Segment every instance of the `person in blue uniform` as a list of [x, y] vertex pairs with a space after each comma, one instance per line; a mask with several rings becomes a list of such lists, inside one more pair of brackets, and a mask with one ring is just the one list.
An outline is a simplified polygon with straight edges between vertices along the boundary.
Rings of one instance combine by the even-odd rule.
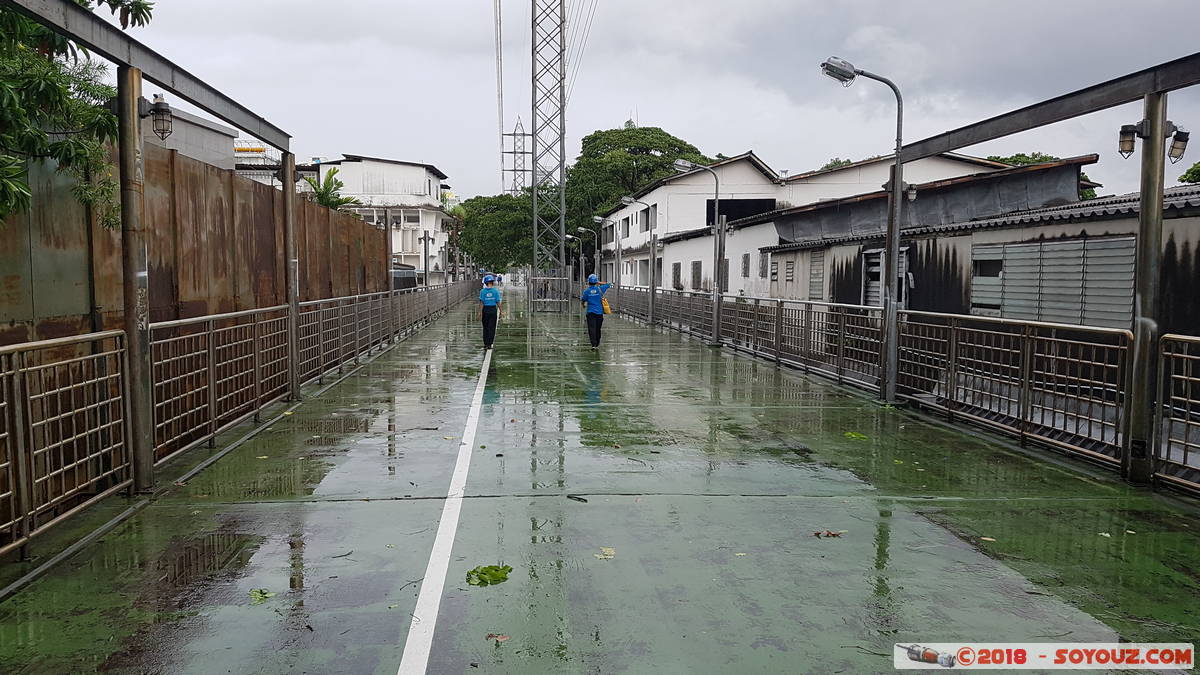
[[496, 331], [497, 322], [501, 315], [502, 297], [501, 291], [494, 287], [495, 277], [489, 274], [484, 276], [483, 280], [484, 286], [479, 293], [480, 311], [485, 349], [492, 349]]
[[580, 296], [581, 304], [586, 306], [586, 317], [589, 337], [593, 351], [598, 349], [601, 339], [601, 332], [604, 316], [603, 301], [604, 295], [610, 286], [609, 284], [600, 284], [597, 275], [592, 274], [587, 278], [588, 286]]

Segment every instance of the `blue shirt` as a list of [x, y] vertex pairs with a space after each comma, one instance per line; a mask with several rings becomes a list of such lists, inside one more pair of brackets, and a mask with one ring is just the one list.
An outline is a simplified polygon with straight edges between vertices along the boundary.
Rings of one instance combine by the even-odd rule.
[[610, 285], [608, 284], [598, 284], [600, 285], [590, 286], [584, 290], [580, 297], [581, 302], [587, 303], [587, 313], [592, 314], [604, 314], [602, 302], [603, 297]]
[[483, 306], [488, 307], [498, 306], [502, 300], [502, 294], [498, 289], [485, 287], [480, 290], [479, 299]]

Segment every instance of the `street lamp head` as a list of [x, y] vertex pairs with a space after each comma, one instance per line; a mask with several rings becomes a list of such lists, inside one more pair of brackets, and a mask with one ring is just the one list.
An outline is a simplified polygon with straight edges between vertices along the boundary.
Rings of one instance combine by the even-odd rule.
[[605, 224], [611, 222], [607, 219], [600, 216], [593, 216], [592, 219], [594, 223], [601, 224]]
[[698, 168], [698, 165], [688, 160], [682, 158], [674, 160], [673, 167], [677, 172], [684, 173], [692, 171]]
[[1173, 164], [1181, 160], [1185, 152], [1188, 141], [1191, 133], [1181, 128], [1177, 128], [1174, 134], [1172, 142], [1168, 151], [1168, 157]]
[[851, 85], [859, 72], [852, 64], [845, 60], [835, 56], [831, 56], [820, 65], [822, 73], [840, 82], [845, 86]]
[[1134, 153], [1138, 126], [1133, 124], [1126, 124], [1121, 126], [1119, 137], [1119, 154], [1126, 159]]
[[620, 200], [622, 204], [626, 206], [630, 206], [637, 202], [636, 200], [630, 196], [623, 196]]

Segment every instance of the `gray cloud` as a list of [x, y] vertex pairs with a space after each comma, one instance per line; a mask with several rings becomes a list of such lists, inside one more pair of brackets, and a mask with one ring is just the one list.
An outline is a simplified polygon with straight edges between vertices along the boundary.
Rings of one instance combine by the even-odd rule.
[[[818, 166], [831, 156], [857, 158], [890, 151], [894, 111], [890, 92], [874, 82], [858, 82], [846, 91], [818, 73], [817, 64], [831, 53], [897, 80], [906, 95], [906, 139], [917, 139], [1183, 55], [1193, 49], [1189, 26], [1200, 25], [1200, 3], [1183, 0], [1143, 0], [1135, 12], [1113, 0], [1011, 0], [1000, 3], [871, 0], [835, 3], [806, 0], [600, 0], [568, 110], [568, 154], [575, 156], [581, 136], [635, 118], [642, 124], [661, 126], [712, 154], [754, 149], [775, 166], [796, 172]], [[430, 3], [355, 0], [341, 3], [212, 0], [204, 3], [159, 2], [152, 25], [139, 31], [139, 37], [290, 132], [299, 156], [362, 153], [433, 162], [446, 171], [461, 194], [495, 193], [500, 187], [496, 124], [491, 2], [452, 0]], [[1088, 172], [1114, 193], [1136, 188], [1137, 161], [1123, 161], [1114, 153], [1116, 126], [1141, 117], [1136, 103], [969, 149], [982, 154], [1037, 150], [1062, 155], [1100, 152], [1102, 162]], [[529, 122], [529, 3], [504, 0], [507, 125], [519, 115]], [[1185, 126], [1200, 127], [1200, 92], [1186, 91], [1171, 95], [1170, 117]]]

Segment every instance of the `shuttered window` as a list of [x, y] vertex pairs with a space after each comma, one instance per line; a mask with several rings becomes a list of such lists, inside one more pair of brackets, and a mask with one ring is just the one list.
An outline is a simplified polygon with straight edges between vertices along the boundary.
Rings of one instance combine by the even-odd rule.
[[1132, 318], [1135, 256], [1135, 239], [1131, 237], [1006, 244], [979, 245], [973, 248], [971, 299], [973, 313], [988, 316], [1112, 327], [1128, 327]]
[[676, 262], [672, 264], [672, 288], [678, 290], [682, 290], [681, 274], [682, 262]]
[[789, 283], [794, 282], [794, 274], [795, 262], [791, 260], [786, 262], [785, 273], [785, 281]]
[[691, 288], [694, 290], [701, 290], [702, 274], [702, 261], [693, 261], [691, 264]]
[[750, 254], [745, 252], [742, 256], [742, 278], [750, 278]]
[[770, 277], [771, 281], [778, 281], [778, 261], [770, 261]]
[[820, 301], [824, 299], [824, 250], [810, 250], [809, 273], [809, 288], [808, 299], [814, 301]]
[[759, 253], [759, 262], [758, 277], [764, 279], [768, 277], [769, 253]]
[[[869, 306], [882, 306], [882, 290], [881, 285], [883, 260], [882, 255], [882, 250], [864, 252], [865, 262], [865, 278], [863, 300], [863, 304]], [[901, 250], [899, 262], [899, 280], [906, 280], [908, 271], [908, 259], [906, 250]], [[900, 306], [904, 307], [906, 303], [906, 294], [907, 283], [900, 283], [897, 287], [899, 294]]]

